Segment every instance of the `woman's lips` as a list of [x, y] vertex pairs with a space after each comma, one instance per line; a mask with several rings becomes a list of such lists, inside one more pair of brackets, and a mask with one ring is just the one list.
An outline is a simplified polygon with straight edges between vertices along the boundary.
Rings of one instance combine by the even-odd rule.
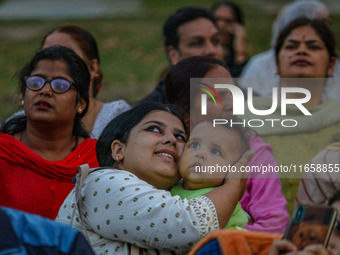
[[294, 65], [301, 66], [309, 66], [312, 64], [308, 61], [303, 59], [298, 59], [294, 61], [293, 62], [292, 64]]
[[34, 105], [40, 109], [48, 109], [53, 107], [48, 103], [49, 102], [43, 100], [40, 100]]
[[178, 160], [178, 155], [173, 151], [165, 149], [166, 150], [158, 150], [156, 153], [156, 155], [163, 157], [172, 161], [177, 162]]

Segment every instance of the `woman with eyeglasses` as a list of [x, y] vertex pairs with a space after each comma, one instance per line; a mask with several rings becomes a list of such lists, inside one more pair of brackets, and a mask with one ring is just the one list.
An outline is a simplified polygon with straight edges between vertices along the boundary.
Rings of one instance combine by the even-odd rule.
[[25, 116], [14, 117], [6, 122], [0, 131], [0, 205], [11, 207], [53, 219], [56, 217], [60, 206], [69, 192], [73, 188], [72, 177], [76, 175], [78, 166], [86, 163], [93, 167], [98, 166], [95, 150], [96, 140], [90, 139], [88, 134], [82, 126], [81, 119], [87, 112], [89, 100], [89, 93], [90, 75], [86, 64], [74, 51], [68, 48], [59, 46], [44, 49], [36, 53], [33, 59], [19, 72], [19, 88], [23, 99], [22, 103], [25, 111]]
[[101, 133], [109, 121], [126, 110], [130, 109], [130, 105], [124, 100], [114, 100], [110, 102], [103, 102], [98, 99], [97, 96], [102, 86], [102, 81], [103, 75], [100, 69], [100, 60], [99, 53], [96, 41], [93, 35], [88, 31], [78, 26], [66, 25], [55, 28], [44, 37], [42, 43], [42, 48], [45, 48], [57, 45], [68, 47], [74, 50], [84, 61], [87, 65], [90, 73], [89, 104], [87, 113], [82, 120], [84, 126], [90, 133], [91, 138], [95, 138], [98, 139]]
[[[126, 110], [130, 109], [130, 105], [126, 101], [122, 99], [104, 103], [96, 98], [102, 86], [103, 75], [100, 69], [100, 58], [96, 40], [90, 32], [80, 27], [71, 25], [66, 25], [55, 28], [44, 36], [41, 45], [42, 49], [58, 45], [70, 48], [78, 54], [87, 65], [90, 73], [89, 98], [88, 110], [86, 114], [82, 119], [84, 126], [90, 133], [90, 137], [98, 139], [105, 126], [107, 125], [109, 121]], [[13, 116], [20, 115], [24, 115], [23, 111], [19, 111]]]

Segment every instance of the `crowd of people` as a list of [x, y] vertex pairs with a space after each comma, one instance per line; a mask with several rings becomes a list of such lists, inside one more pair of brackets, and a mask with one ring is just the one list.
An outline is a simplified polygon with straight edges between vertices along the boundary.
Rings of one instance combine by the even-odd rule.
[[[336, 85], [340, 70], [334, 35], [329, 25], [330, 13], [326, 5], [318, 0], [295, 0], [283, 7], [273, 26], [272, 49], [249, 58], [247, 50], [246, 18], [236, 2], [224, 1], [215, 3], [210, 10], [199, 6], [186, 6], [174, 11], [163, 24], [164, 45], [169, 67], [152, 92], [131, 106], [123, 99], [105, 103], [97, 99], [103, 80], [97, 43], [93, 35], [83, 28], [72, 25], [58, 26], [43, 37], [40, 49], [18, 73], [18, 86], [21, 96], [23, 109], [2, 121], [0, 128], [0, 219], [2, 219], [0, 252], [10, 252], [16, 246], [36, 254], [49, 254], [54, 251], [70, 254], [213, 254], [283, 254], [291, 252], [295, 254], [340, 254], [340, 213], [337, 218], [328, 243], [306, 245], [301, 251], [291, 240], [281, 239], [289, 223], [287, 200], [282, 192], [280, 171], [242, 171], [242, 169], [277, 169], [283, 166], [292, 166], [301, 174], [288, 176], [301, 179], [294, 204], [309, 204], [322, 205], [340, 209], [340, 188], [339, 165], [340, 91]], [[229, 166], [233, 171], [217, 171], [211, 166]], [[242, 93], [248, 94], [244, 106], [239, 101]], [[314, 167], [321, 171], [301, 171]], [[239, 108], [244, 109], [244, 114], [238, 113]]]

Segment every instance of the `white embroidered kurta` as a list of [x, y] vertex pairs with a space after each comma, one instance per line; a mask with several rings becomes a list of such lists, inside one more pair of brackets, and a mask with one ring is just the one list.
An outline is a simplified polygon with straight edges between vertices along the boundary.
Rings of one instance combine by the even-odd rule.
[[[202, 196], [189, 200], [183, 200], [178, 196], [172, 197], [169, 191], [157, 189], [129, 172], [123, 170], [107, 169], [102, 169], [89, 174], [81, 190], [81, 210], [82, 218], [78, 217], [80, 212], [76, 209], [73, 226], [82, 231], [88, 239], [96, 254], [129, 254], [130, 244], [146, 249], [143, 253], [156, 254], [155, 249], [161, 250], [161, 254], [174, 252], [179, 255], [189, 251], [192, 245], [208, 233], [219, 228], [216, 210], [211, 200], [206, 197]], [[75, 190], [73, 190], [65, 200], [59, 211], [56, 221], [70, 223], [73, 210], [76, 206]]]

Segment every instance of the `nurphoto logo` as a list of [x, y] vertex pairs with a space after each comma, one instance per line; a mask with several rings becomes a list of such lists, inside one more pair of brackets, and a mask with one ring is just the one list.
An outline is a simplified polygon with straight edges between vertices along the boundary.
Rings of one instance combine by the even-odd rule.
[[[237, 86], [232, 84], [223, 84], [219, 83], [212, 86], [206, 83], [200, 82], [195, 83], [204, 86], [199, 88], [205, 93], [201, 93], [201, 115], [209, 115], [209, 111], [207, 106], [208, 94], [216, 106], [218, 105], [217, 100], [222, 107], [225, 102], [222, 101], [220, 96], [216, 90], [226, 89], [231, 95], [233, 101], [232, 104], [232, 113], [243, 120], [241, 122], [229, 123], [231, 124], [241, 124], [245, 127], [262, 127], [267, 123], [274, 127], [276, 123], [280, 123], [284, 127], [295, 127], [298, 125], [298, 121], [294, 119], [284, 118], [279, 119], [275, 118], [257, 119], [256, 118], [246, 119], [242, 119], [243, 114], [245, 116], [245, 106], [248, 107], [248, 110], [254, 117], [259, 116], [269, 116], [279, 109], [281, 117], [283, 116], [287, 116], [287, 105], [294, 105], [302, 114], [308, 116], [312, 115], [303, 104], [307, 103], [311, 98], [311, 94], [309, 90], [301, 87], [273, 87], [271, 96], [272, 102], [270, 107], [266, 109], [257, 109], [254, 104], [253, 88], [249, 87], [247, 89], [245, 98], [244, 92]], [[227, 119], [218, 118], [220, 119], [214, 119], [214, 126], [220, 124], [224, 124], [228, 123]], [[300, 96], [297, 98], [289, 98], [288, 94], [293, 93]]]

